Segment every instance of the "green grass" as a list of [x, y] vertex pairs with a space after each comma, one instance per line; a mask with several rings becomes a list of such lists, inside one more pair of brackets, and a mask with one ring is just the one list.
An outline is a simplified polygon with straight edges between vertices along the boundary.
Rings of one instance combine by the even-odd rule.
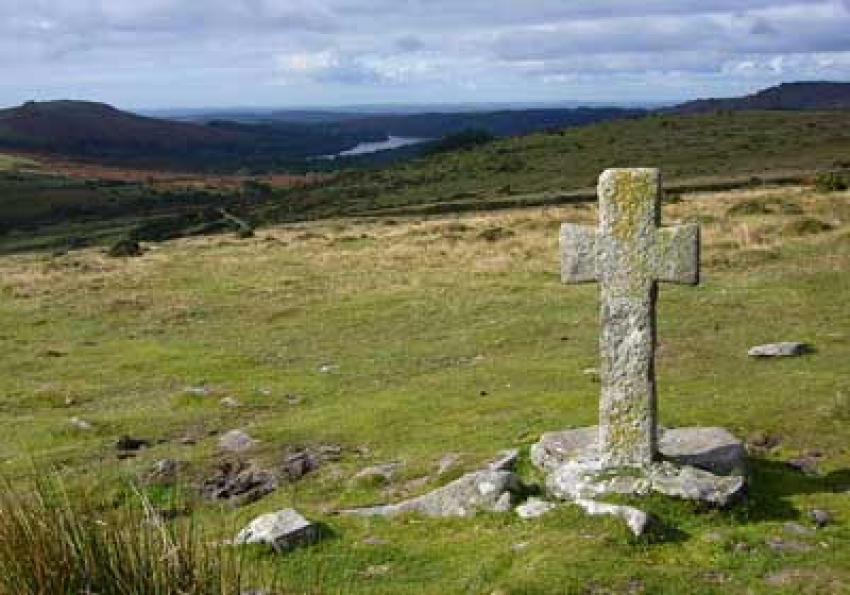
[[[847, 328], [850, 255], [850, 198], [846, 192], [821, 196], [806, 188], [685, 196], [679, 204], [665, 206], [665, 220], [704, 220], [704, 282], [700, 288], [661, 288], [658, 370], [661, 422], [668, 425], [721, 425], [744, 437], [761, 432], [781, 439], [780, 447], [755, 459], [750, 499], [729, 511], [709, 511], [681, 502], [655, 498], [645, 504], [667, 528], [648, 540], [634, 541], [617, 521], [590, 519], [569, 505], [541, 521], [525, 522], [512, 515], [483, 515], [467, 520], [362, 520], [331, 515], [336, 508], [389, 501], [445, 481], [432, 478], [425, 488], [404, 487], [408, 481], [432, 474], [443, 454], [461, 453], [460, 471], [475, 469], [504, 447], [529, 447], [544, 431], [593, 424], [599, 388], [582, 370], [597, 366], [597, 288], [559, 284], [557, 229], [562, 219], [593, 224], [595, 209], [580, 206], [422, 219], [338, 220], [268, 228], [249, 241], [224, 236], [167, 242], [140, 259], [106, 259], [94, 248], [59, 257], [27, 254], [0, 257], [0, 460], [7, 475], [23, 478], [35, 466], [59, 466], [67, 480], [114, 492], [122, 477], [143, 477], [155, 460], [170, 456], [187, 462], [182, 478], [190, 485], [216, 465], [216, 434], [240, 426], [262, 441], [252, 457], [262, 464], [277, 464], [288, 446], [340, 443], [343, 458], [241, 510], [202, 505], [196, 519], [213, 539], [228, 538], [257, 514], [292, 506], [330, 527], [335, 535], [315, 547], [278, 557], [254, 551], [254, 565], [279, 574], [288, 594], [315, 588], [328, 593], [583, 593], [587, 592], [710, 593], [839, 592], [850, 580], [850, 458], [845, 395], [850, 394], [850, 335]], [[754, 361], [745, 357], [749, 346], [778, 340], [807, 340], [817, 349], [811, 356], [783, 361]], [[401, 459], [406, 468], [389, 486], [352, 484], [350, 478], [364, 466]], [[817, 533], [790, 536], [783, 527], [789, 521], [804, 523], [812, 508], [829, 509], [836, 521]], [[162, 442], [131, 460], [117, 461], [114, 442], [122, 433]], [[782, 462], [810, 450], [822, 451], [821, 476], [807, 478]], [[811, 235], [782, 235], [782, 226], [803, 216], [829, 222], [835, 228]], [[734, 206], [747, 201], [799, 205], [804, 215], [771, 208], [740, 216]], [[764, 541], [778, 535], [813, 546], [807, 553], [775, 553]], [[95, 430], [86, 433], [70, 426], [71, 416], [91, 421]], [[215, 390], [209, 397], [187, 394], [186, 387], [204, 384]], [[244, 406], [231, 410], [218, 404], [223, 396], [234, 396]], [[496, 228], [512, 231], [489, 242], [481, 233]], [[200, 439], [195, 447], [179, 443], [187, 433]], [[747, 260], [753, 251], [772, 253], [769, 259]], [[538, 480], [525, 462], [526, 480]], [[287, 395], [304, 397], [292, 405]]]

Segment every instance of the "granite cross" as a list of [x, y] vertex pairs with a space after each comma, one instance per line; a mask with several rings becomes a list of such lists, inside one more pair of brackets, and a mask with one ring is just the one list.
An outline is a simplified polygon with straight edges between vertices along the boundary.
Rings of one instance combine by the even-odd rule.
[[601, 288], [601, 391], [598, 447], [602, 465], [607, 468], [626, 467], [646, 468], [655, 460], [657, 451], [657, 412], [654, 358], [656, 335], [656, 303], [658, 282], [696, 285], [699, 281], [699, 228], [695, 225], [660, 228], [660, 175], [657, 169], [613, 169], [603, 173], [599, 181], [600, 230], [565, 223], [561, 229], [562, 263], [562, 280], [566, 283], [600, 282]]

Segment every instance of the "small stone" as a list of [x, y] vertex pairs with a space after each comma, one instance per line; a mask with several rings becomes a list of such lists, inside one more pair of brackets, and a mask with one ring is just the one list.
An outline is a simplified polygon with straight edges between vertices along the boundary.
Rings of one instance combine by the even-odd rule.
[[386, 546], [390, 544], [390, 541], [382, 538], [374, 537], [368, 537], [360, 542], [364, 545], [373, 546], [375, 547]]
[[443, 456], [440, 460], [438, 464], [437, 472], [437, 476], [442, 476], [449, 472], [456, 466], [460, 459], [460, 455], [456, 453], [450, 453]]
[[795, 522], [788, 522], [783, 525], [783, 530], [787, 533], [798, 535], [805, 535], [810, 534], [814, 531], [810, 528]]
[[492, 471], [510, 471], [514, 470], [520, 454], [518, 449], [508, 449], [500, 452], [495, 459], [488, 464], [487, 468]]
[[247, 451], [254, 447], [256, 442], [250, 435], [242, 430], [234, 429], [222, 435], [218, 440], [219, 447], [222, 451], [234, 453], [239, 453]]
[[526, 520], [535, 519], [541, 517], [555, 508], [555, 504], [546, 501], [539, 498], [530, 498], [529, 500], [517, 507], [515, 511], [519, 517]]
[[825, 527], [833, 521], [833, 515], [829, 511], [820, 509], [814, 509], [809, 512], [809, 516], [811, 520], [815, 523], [816, 527], [820, 529]]
[[299, 395], [287, 395], [286, 398], [287, 404], [291, 406], [296, 406], [304, 402], [304, 397]]
[[236, 399], [232, 397], [225, 397], [220, 400], [220, 404], [225, 407], [230, 408], [236, 408], [241, 407], [241, 403]]
[[181, 466], [181, 463], [173, 459], [166, 458], [156, 461], [149, 472], [149, 481], [154, 483], [167, 484], [171, 483], [175, 480]]
[[791, 468], [810, 476], [815, 476], [819, 474], [817, 457], [807, 456], [796, 457], [785, 462]]
[[812, 551], [813, 547], [811, 545], [792, 540], [786, 540], [780, 537], [773, 537], [766, 539], [765, 544], [771, 549], [777, 552], [786, 553], [804, 553]]
[[386, 575], [391, 571], [391, 564], [381, 564], [379, 565], [371, 565], [366, 568], [361, 574], [362, 577], [367, 578], [373, 578]]
[[593, 500], [579, 499], [574, 502], [591, 516], [606, 515], [616, 516], [623, 519], [635, 537], [640, 537], [645, 533], [651, 522], [651, 517], [645, 512], [633, 507], [621, 505], [616, 505], [598, 502]]
[[186, 387], [184, 390], [185, 393], [196, 396], [209, 396], [214, 392], [213, 389], [205, 385], [195, 386]]
[[209, 500], [224, 501], [234, 507], [243, 506], [254, 502], [275, 491], [278, 487], [278, 481], [274, 474], [251, 463], [239, 462], [223, 462], [218, 468], [215, 473], [204, 481], [201, 490], [202, 495]]
[[291, 482], [299, 480], [303, 477], [316, 469], [320, 466], [320, 461], [318, 457], [312, 455], [307, 449], [303, 449], [287, 454], [282, 465], [282, 472], [285, 478]]
[[526, 550], [531, 545], [527, 542], [521, 542], [515, 544], [511, 546], [511, 550], [515, 552], [520, 552]]
[[404, 465], [404, 461], [394, 461], [387, 463], [368, 467], [363, 469], [353, 477], [353, 481], [360, 483], [387, 483], [393, 480], [397, 473]]
[[270, 547], [279, 553], [289, 551], [295, 548], [311, 544], [317, 541], [321, 537], [317, 526], [306, 519], [294, 509], [287, 509], [263, 515], [255, 519], [236, 536], [235, 541], [236, 545], [251, 544], [262, 544]]
[[762, 358], [785, 357], [795, 357], [805, 355], [811, 351], [811, 347], [805, 343], [797, 342], [781, 342], [756, 346], [749, 349], [748, 354], [751, 357]]
[[327, 364], [322, 364], [319, 368], [319, 372], [322, 374], [329, 374], [337, 370], [339, 367], [333, 364], [325, 363]]
[[150, 447], [150, 442], [146, 440], [133, 438], [125, 435], [119, 438], [116, 444], [117, 450], [127, 452], [133, 452]]
[[83, 419], [76, 417], [72, 417], [69, 421], [70, 424], [77, 429], [83, 431], [90, 431], [94, 429], [93, 425], [89, 422]]

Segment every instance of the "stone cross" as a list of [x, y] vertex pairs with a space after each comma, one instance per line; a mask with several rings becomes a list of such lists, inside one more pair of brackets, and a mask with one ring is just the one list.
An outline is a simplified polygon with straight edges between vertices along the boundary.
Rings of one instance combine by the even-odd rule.
[[599, 181], [600, 230], [565, 223], [561, 229], [562, 263], [562, 280], [566, 283], [600, 282], [601, 288], [601, 390], [598, 447], [602, 465], [607, 468], [628, 467], [647, 468], [657, 457], [657, 412], [654, 355], [656, 336], [656, 303], [658, 282], [696, 285], [699, 281], [699, 228], [695, 225], [660, 228], [660, 175], [657, 169], [612, 169], [604, 172]]

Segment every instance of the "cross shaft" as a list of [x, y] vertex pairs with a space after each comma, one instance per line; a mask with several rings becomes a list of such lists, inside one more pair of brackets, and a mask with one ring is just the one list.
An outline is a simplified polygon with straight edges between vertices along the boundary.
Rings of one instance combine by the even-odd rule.
[[603, 172], [599, 182], [600, 230], [564, 223], [561, 233], [562, 253], [562, 278], [565, 283], [599, 282], [601, 289], [601, 384], [599, 445], [602, 462], [607, 467], [648, 467], [657, 456], [657, 412], [654, 355], [656, 339], [656, 305], [658, 281], [694, 285], [699, 282], [699, 228], [694, 225], [660, 228], [660, 175], [657, 169], [614, 169]]

